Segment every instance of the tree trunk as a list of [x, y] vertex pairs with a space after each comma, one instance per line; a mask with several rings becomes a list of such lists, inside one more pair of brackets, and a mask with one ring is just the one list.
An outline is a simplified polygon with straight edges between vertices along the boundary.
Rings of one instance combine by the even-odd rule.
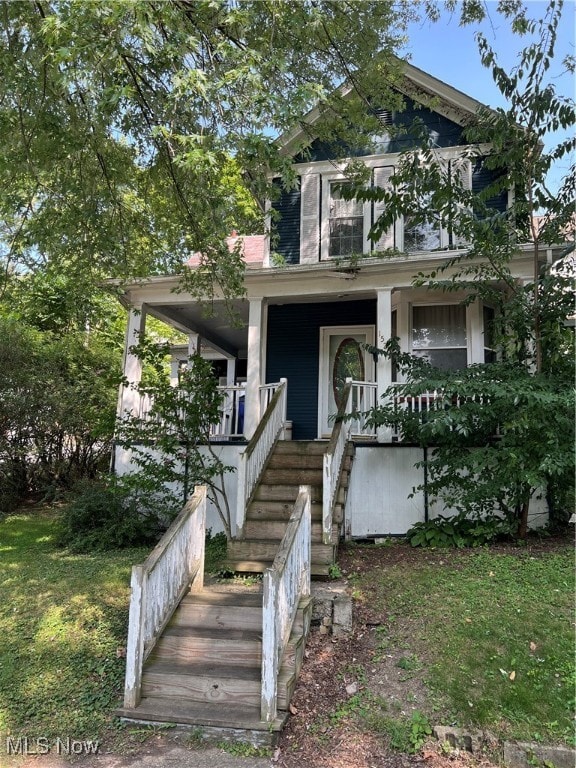
[[527, 538], [528, 528], [528, 516], [530, 495], [524, 500], [520, 509], [518, 535], [521, 540], [525, 540]]

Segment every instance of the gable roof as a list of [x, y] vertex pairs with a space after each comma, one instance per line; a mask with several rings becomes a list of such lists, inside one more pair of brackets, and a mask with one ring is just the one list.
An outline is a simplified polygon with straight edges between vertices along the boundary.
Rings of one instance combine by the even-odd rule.
[[[446, 83], [403, 60], [393, 56], [399, 67], [401, 74], [394, 86], [401, 93], [419, 103], [426, 106], [463, 127], [472, 123], [479, 110], [489, 108], [480, 102]], [[303, 137], [308, 135], [305, 129], [314, 125], [319, 119], [322, 113], [320, 107], [316, 106], [305, 115], [300, 125], [281, 135], [277, 141], [281, 154], [291, 155], [298, 149]], [[344, 84], [340, 89], [341, 95], [345, 97], [353, 92], [352, 85]]]

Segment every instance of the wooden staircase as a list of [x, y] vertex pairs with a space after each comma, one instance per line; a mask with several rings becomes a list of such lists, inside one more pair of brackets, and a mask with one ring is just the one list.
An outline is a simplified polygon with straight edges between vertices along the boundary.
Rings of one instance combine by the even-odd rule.
[[312, 494], [312, 557], [311, 572], [313, 576], [327, 576], [331, 566], [335, 561], [347, 490], [352, 458], [351, 448], [349, 448], [344, 460], [334, 517], [332, 544], [324, 544], [322, 540], [323, 458], [327, 443], [319, 441], [279, 441], [274, 448], [253, 499], [247, 509], [244, 538], [233, 540], [228, 547], [227, 567], [237, 572], [262, 572], [271, 565], [283, 535], [301, 485], [310, 485]]
[[262, 597], [261, 587], [255, 592], [246, 587], [214, 585], [196, 593], [186, 595], [145, 663], [142, 676], [141, 700], [136, 708], [116, 711], [118, 715], [131, 721], [153, 723], [167, 722], [196, 727], [214, 736], [225, 738], [233, 732], [256, 744], [270, 744], [274, 736], [283, 726], [303, 658], [305, 641], [309, 630], [312, 607], [311, 597], [304, 598], [300, 601], [289, 642], [280, 667], [277, 698], [278, 716], [273, 723], [261, 722]]
[[[342, 444], [342, 469], [339, 476], [327, 467], [326, 472], [331, 481], [331, 498], [335, 499], [332, 543], [324, 544], [322, 533], [324, 456], [328, 443], [281, 441], [275, 444], [247, 510], [243, 537], [228, 544], [228, 567], [235, 571], [262, 572], [278, 560], [264, 578], [266, 601], [261, 587], [216, 584], [202, 587], [203, 552], [178, 557], [173, 553], [204, 540], [204, 521], [206, 490], [198, 490], [143, 565], [133, 567], [132, 594], [124, 708], [116, 711], [126, 721], [145, 723], [169, 723], [197, 728], [208, 736], [247, 740], [254, 744], [272, 744], [285, 721], [304, 654], [305, 641], [310, 627], [312, 603], [309, 593], [309, 575], [327, 576], [335, 559], [352, 458], [351, 448]], [[181, 599], [182, 591], [168, 598], [165, 584], [193, 584]], [[182, 569], [191, 558], [195, 565], [182, 577]], [[309, 486], [312, 491], [299, 493], [301, 485]], [[311, 535], [311, 554], [307, 544]]]

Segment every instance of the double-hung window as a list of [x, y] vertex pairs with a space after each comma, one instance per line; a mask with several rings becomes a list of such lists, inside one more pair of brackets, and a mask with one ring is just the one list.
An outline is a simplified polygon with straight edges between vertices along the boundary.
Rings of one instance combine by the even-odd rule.
[[364, 253], [364, 207], [363, 203], [353, 199], [345, 200], [343, 193], [346, 183], [335, 181], [329, 181], [329, 233], [328, 254], [329, 258], [345, 257]]
[[468, 350], [466, 324], [466, 308], [461, 305], [428, 305], [424, 306], [412, 306], [412, 354], [424, 358], [432, 365], [443, 370], [456, 370], [466, 368], [468, 357]]

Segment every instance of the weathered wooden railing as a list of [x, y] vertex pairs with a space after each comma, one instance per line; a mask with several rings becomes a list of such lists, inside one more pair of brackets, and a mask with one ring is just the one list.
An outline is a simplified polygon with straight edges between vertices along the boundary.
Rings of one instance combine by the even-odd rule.
[[235, 535], [241, 538], [244, 525], [246, 510], [267, 461], [285, 423], [286, 419], [287, 379], [281, 379], [279, 383], [274, 385], [275, 391], [261, 420], [253, 436], [244, 450], [238, 457], [238, 481], [237, 502], [235, 524]]
[[261, 721], [273, 722], [277, 713], [277, 695], [278, 673], [290, 635], [300, 599], [310, 594], [311, 554], [311, 490], [309, 486], [301, 486], [285, 533], [273, 563], [264, 573], [263, 590], [262, 678], [261, 699]]
[[322, 528], [323, 544], [332, 544], [333, 513], [336, 500], [341, 470], [347, 444], [350, 434], [350, 422], [343, 419], [349, 408], [349, 401], [352, 389], [352, 380], [347, 378], [342, 394], [341, 401], [327, 448], [323, 456], [323, 503]]
[[205, 535], [206, 487], [201, 485], [195, 492], [143, 564], [134, 566], [132, 571], [128, 637], [126, 655], [126, 667], [124, 705], [127, 709], [137, 707], [140, 698], [141, 678], [143, 664], [183, 596], [190, 586], [194, 589], [201, 589], [203, 584]]
[[377, 398], [377, 382], [351, 381], [351, 394], [349, 399], [347, 413], [349, 416], [350, 434], [360, 436], [374, 436], [376, 433], [375, 427], [367, 425], [367, 412], [376, 406]]

